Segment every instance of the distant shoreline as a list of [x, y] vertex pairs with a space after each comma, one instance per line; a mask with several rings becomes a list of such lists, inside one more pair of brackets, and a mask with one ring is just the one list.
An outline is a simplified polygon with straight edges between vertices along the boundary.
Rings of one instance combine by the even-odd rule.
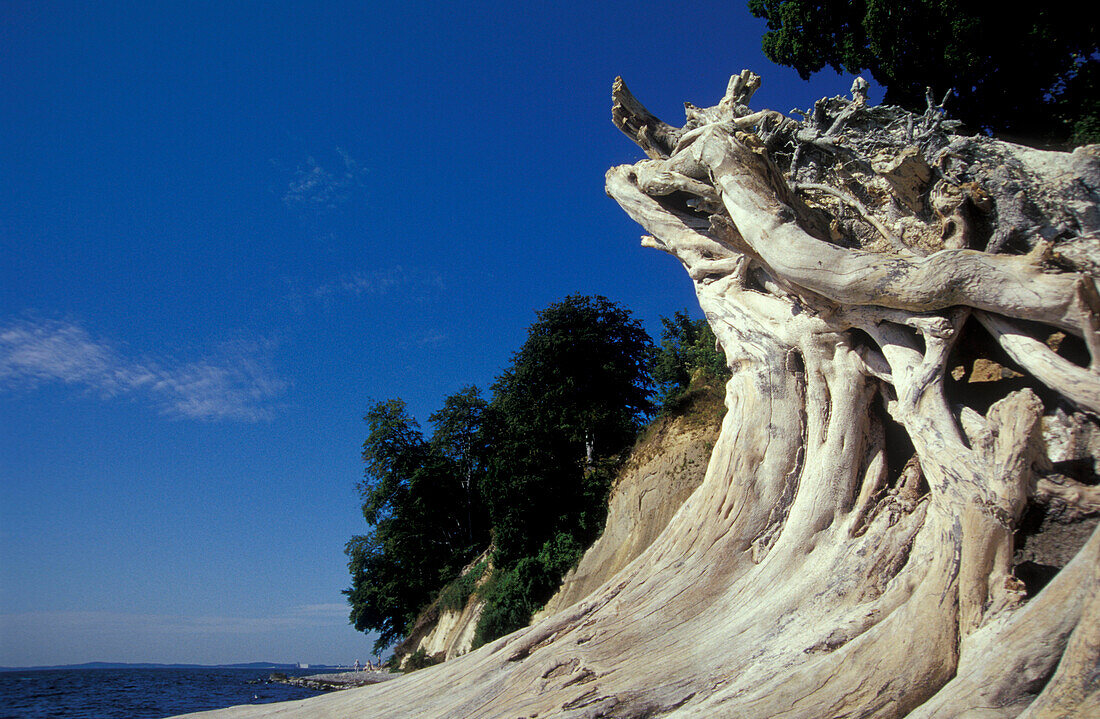
[[273, 682], [322, 691], [335, 691], [383, 682], [395, 678], [400, 675], [381, 670], [364, 670], [360, 671], [347, 671], [335, 673], [321, 673], [299, 677], [289, 676], [279, 673], [273, 673], [269, 680]]
[[342, 665], [326, 665], [320, 664], [308, 665], [262, 662], [223, 664], [186, 664], [91, 662], [77, 664], [26, 666], [13, 667], [5, 666], [0, 667], [0, 672], [66, 670], [123, 669], [247, 669], [292, 672], [327, 670], [350, 671], [350, 667]]

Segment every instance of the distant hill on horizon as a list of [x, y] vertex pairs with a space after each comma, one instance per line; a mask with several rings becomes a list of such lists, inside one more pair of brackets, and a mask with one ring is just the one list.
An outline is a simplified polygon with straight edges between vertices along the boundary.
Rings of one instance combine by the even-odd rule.
[[331, 665], [317, 664], [303, 665], [284, 663], [254, 662], [248, 663], [218, 664], [185, 664], [142, 663], [98, 662], [88, 662], [76, 664], [12, 667], [0, 666], [0, 672], [15, 671], [60, 670], [93, 669], [205, 669], [209, 668], [250, 669], [273, 669], [278, 670], [321, 669], [342, 668], [341, 665]]

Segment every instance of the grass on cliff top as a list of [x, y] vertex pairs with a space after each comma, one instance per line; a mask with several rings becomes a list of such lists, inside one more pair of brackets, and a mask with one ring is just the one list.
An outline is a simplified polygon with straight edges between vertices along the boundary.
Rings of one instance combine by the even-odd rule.
[[619, 477], [623, 476], [631, 468], [649, 461], [656, 455], [668, 435], [674, 432], [688, 432], [713, 431], [716, 437], [726, 411], [724, 382], [708, 374], [697, 374], [686, 389], [666, 400], [661, 412], [642, 430]]

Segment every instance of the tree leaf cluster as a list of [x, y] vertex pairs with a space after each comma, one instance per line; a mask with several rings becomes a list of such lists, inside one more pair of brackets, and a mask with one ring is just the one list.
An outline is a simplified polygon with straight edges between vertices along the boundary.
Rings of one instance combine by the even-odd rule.
[[493, 387], [494, 451], [486, 477], [485, 494], [493, 524], [494, 574], [485, 591], [485, 602], [474, 645], [478, 645], [526, 625], [532, 614], [545, 604], [567, 572], [604, 527], [607, 498], [615, 468], [654, 409], [651, 370], [653, 351], [651, 338], [627, 310], [604, 298], [574, 295], [539, 312], [525, 342]]
[[885, 102], [921, 111], [925, 108], [926, 88], [931, 88], [938, 100], [951, 88], [956, 95], [947, 103], [949, 114], [976, 128], [1037, 143], [1100, 141], [1100, 33], [1100, 13], [1094, 4], [1032, 3], [1011, 10], [987, 3], [952, 0], [922, 0], [900, 3], [889, 0], [749, 0], [748, 7], [754, 16], [766, 19], [768, 30], [763, 37], [763, 52], [772, 61], [795, 68], [803, 79], [827, 66], [854, 74], [867, 71], [886, 89]]
[[[541, 311], [507, 369], [496, 379], [488, 402], [472, 386], [446, 400], [443, 409], [429, 416], [435, 432], [426, 440], [400, 400], [380, 401], [367, 414], [368, 436], [363, 446], [364, 478], [359, 487], [369, 531], [346, 545], [353, 585], [345, 592], [352, 607], [351, 620], [359, 630], [379, 632], [377, 648], [388, 646], [405, 634], [418, 614], [442, 588], [460, 578], [461, 568], [491, 542], [492, 573], [481, 591], [486, 599], [477, 641], [487, 641], [528, 623], [531, 614], [545, 603], [587, 546], [602, 530], [611, 478], [624, 453], [654, 409], [651, 373], [654, 351], [650, 337], [628, 311], [605, 298], [573, 295]], [[454, 584], [452, 593], [465, 595], [469, 586]]]
[[672, 318], [662, 317], [661, 345], [655, 356], [652, 375], [654, 380], [662, 389], [660, 403], [664, 411], [675, 411], [693, 382], [712, 380], [722, 383], [731, 375], [724, 356], [717, 345], [717, 341], [713, 331], [705, 319], [692, 319], [683, 311], [677, 311]]
[[560, 532], [586, 536], [599, 531], [602, 522], [591, 515], [589, 508], [605, 500], [608, 478], [603, 466], [627, 449], [653, 409], [650, 370], [653, 343], [640, 324], [624, 309], [602, 297], [572, 296], [541, 311], [524, 344], [492, 388], [496, 439], [485, 489], [492, 517], [498, 564], [510, 565], [521, 557], [537, 555], [543, 543]]
[[476, 430], [488, 405], [475, 388], [469, 386], [447, 400], [443, 408], [430, 418], [436, 430], [428, 441], [402, 401], [393, 399], [375, 404], [364, 417], [369, 431], [363, 446], [364, 478], [359, 484], [364, 518], [370, 527], [367, 534], [353, 537], [346, 547], [353, 586], [344, 591], [351, 606], [351, 622], [359, 631], [378, 631], [377, 651], [403, 637], [423, 606], [489, 541], [488, 513], [477, 489], [477, 473], [485, 469], [484, 446]]
[[482, 578], [488, 568], [488, 560], [483, 560], [459, 576], [444, 587], [437, 597], [438, 606], [441, 610], [454, 611], [461, 611], [477, 588], [477, 584]]

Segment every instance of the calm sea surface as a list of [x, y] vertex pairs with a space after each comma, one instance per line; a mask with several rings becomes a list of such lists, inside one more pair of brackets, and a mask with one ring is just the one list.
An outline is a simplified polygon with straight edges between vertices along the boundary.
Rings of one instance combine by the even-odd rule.
[[0, 672], [0, 719], [157, 719], [178, 714], [252, 703], [267, 703], [305, 698], [320, 693], [311, 690], [265, 682], [273, 671], [269, 669], [203, 669], [76, 669]]

